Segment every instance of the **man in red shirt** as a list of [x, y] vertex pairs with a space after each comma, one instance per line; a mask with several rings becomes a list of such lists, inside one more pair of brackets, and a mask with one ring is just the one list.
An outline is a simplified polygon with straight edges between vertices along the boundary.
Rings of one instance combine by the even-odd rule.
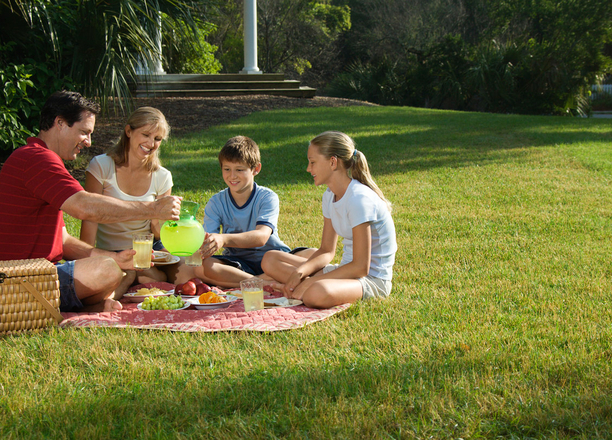
[[[84, 191], [82, 187], [66, 170], [63, 160], [74, 160], [83, 148], [91, 146], [91, 136], [100, 106], [77, 93], [64, 91], [54, 93], [47, 101], [41, 112], [40, 132], [38, 137], [29, 138], [26, 145], [14, 151], [0, 170], [0, 260], [45, 258], [56, 264], [60, 280], [61, 311], [110, 311], [120, 309], [122, 304], [109, 298], [124, 276], [123, 269], [132, 269], [133, 249], [117, 253], [97, 249], [68, 234], [63, 219], [63, 212], [82, 220], [89, 220], [99, 223], [111, 223], [142, 219], [179, 220], [180, 198], [173, 196], [161, 198], [154, 202], [129, 202]], [[67, 262], [59, 264], [63, 258]]]

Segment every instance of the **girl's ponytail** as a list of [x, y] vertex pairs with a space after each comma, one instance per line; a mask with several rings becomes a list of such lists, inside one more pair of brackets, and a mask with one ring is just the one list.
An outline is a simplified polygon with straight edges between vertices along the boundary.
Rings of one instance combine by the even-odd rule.
[[387, 205], [390, 212], [392, 208], [390, 201], [386, 199], [382, 191], [375, 182], [369, 170], [367, 160], [364, 154], [356, 149], [354, 149], [353, 164], [350, 170], [351, 177], [372, 189]]

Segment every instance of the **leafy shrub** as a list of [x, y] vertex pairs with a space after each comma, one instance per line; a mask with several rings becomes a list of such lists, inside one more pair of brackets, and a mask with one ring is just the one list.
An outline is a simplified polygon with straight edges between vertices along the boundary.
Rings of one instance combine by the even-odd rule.
[[180, 37], [187, 39], [196, 34], [194, 18], [203, 10], [205, 2], [188, 2], [169, 0], [146, 0], [142, 1], [124, 0], [101, 1], [95, 0], [64, 0], [46, 1], [37, 0], [33, 1], [0, 1], [0, 46], [9, 42], [14, 43], [18, 49], [4, 59], [13, 64], [27, 64], [25, 58], [36, 59], [36, 65], [52, 66], [57, 78], [71, 77], [78, 85], [79, 92], [90, 98], [97, 98], [104, 111], [112, 109], [116, 103], [120, 109], [133, 106], [130, 87], [139, 68], [156, 66], [160, 56], [156, 32], [161, 22], [162, 30], [173, 28], [176, 20], [180, 20], [191, 30]]
[[516, 112], [516, 102], [518, 98], [516, 68], [523, 62], [524, 54], [515, 44], [503, 45], [494, 41], [477, 49], [466, 75], [467, 85], [471, 92], [469, 109], [482, 109], [492, 112]]
[[329, 83], [326, 94], [333, 96], [364, 101], [370, 101], [374, 102], [376, 98], [374, 93], [378, 86], [374, 80], [371, 66], [359, 63], [355, 63], [348, 67], [346, 72], [340, 74]]
[[588, 75], [577, 75], [575, 67], [565, 59], [559, 48], [545, 42], [537, 44], [533, 39], [523, 43], [511, 43], [503, 44], [493, 41], [474, 46], [468, 46], [458, 37], [448, 36], [424, 53], [413, 54], [400, 62], [393, 62], [388, 59], [367, 64], [355, 64], [331, 81], [328, 91], [330, 95], [348, 98], [366, 100], [385, 105], [407, 105], [462, 110], [470, 110], [505, 113], [542, 114], [584, 114], [588, 112], [587, 87], [590, 83]]
[[[2, 90], [0, 97], [0, 163], [16, 148], [25, 144], [26, 138], [36, 134], [39, 123], [40, 111], [46, 100], [52, 93], [58, 90], [74, 90], [74, 86], [71, 80], [58, 78], [54, 72], [45, 64], [38, 64], [31, 60], [30, 64], [8, 65], [0, 66], [0, 83]], [[10, 49], [8, 45], [0, 49], [6, 52]]]
[[429, 53], [421, 55], [421, 60], [409, 77], [410, 88], [418, 89], [412, 93], [412, 102], [417, 102], [419, 92], [424, 98], [423, 106], [448, 109], [466, 109], [473, 93], [467, 82], [468, 73], [471, 66], [469, 49], [459, 37], [449, 35], [432, 47]]
[[0, 70], [0, 80], [2, 87], [2, 93], [0, 96], [0, 154], [4, 156], [8, 155], [14, 149], [24, 144], [26, 138], [33, 135], [31, 120], [39, 111], [38, 107], [35, 101], [28, 96], [28, 88], [32, 88], [34, 85], [31, 79], [31, 74], [26, 66], [22, 65], [12, 65]]
[[207, 35], [214, 30], [214, 25], [207, 23], [198, 23], [197, 30], [198, 30], [197, 43], [194, 43], [193, 38], [185, 38], [191, 30], [183, 21], [176, 20], [173, 29], [164, 34], [164, 52], [166, 67], [169, 73], [190, 74], [188, 73], [201, 74], [214, 74], [219, 72], [222, 67], [220, 62], [215, 59], [215, 53], [218, 48], [206, 41]]
[[384, 59], [379, 62], [370, 64], [355, 63], [348, 68], [346, 72], [339, 75], [329, 84], [326, 93], [332, 96], [342, 97], [352, 99], [373, 102], [385, 105], [405, 105], [405, 93], [402, 93], [402, 89], [405, 85], [402, 76], [398, 73], [398, 65], [391, 63], [388, 59]]

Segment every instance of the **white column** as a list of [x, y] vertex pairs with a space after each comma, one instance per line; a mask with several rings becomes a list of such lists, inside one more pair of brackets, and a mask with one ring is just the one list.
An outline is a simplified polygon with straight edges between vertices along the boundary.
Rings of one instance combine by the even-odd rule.
[[161, 21], [161, 12], [158, 11], [156, 19], [156, 26], [152, 33], [153, 41], [157, 49], [157, 52], [154, 56], [153, 63], [150, 67], [140, 56], [136, 70], [136, 74], [141, 75], [161, 75], [167, 73], [163, 70], [162, 63], [162, 44]]
[[158, 50], [155, 60], [154, 65], [154, 74], [165, 74], [162, 65], [162, 42], [161, 19], [161, 11], [159, 11], [156, 18], [156, 23], [157, 25], [155, 30], [154, 39], [156, 45]]
[[258, 69], [257, 64], [257, 7], [256, 0], [244, 0], [244, 58], [245, 66], [239, 73], [246, 74], [261, 74], [262, 72]]

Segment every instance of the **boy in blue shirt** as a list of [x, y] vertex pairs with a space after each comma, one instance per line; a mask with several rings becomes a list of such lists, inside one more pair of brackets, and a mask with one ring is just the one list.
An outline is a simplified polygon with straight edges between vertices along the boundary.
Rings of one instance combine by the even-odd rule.
[[[203, 260], [202, 266], [195, 267], [195, 275], [208, 283], [223, 287], [238, 287], [241, 280], [262, 275], [261, 261], [265, 253], [270, 250], [278, 250], [307, 256], [314, 251], [306, 248], [298, 248], [292, 251], [280, 239], [278, 235], [277, 222], [279, 214], [279, 199], [276, 193], [270, 189], [256, 184], [253, 178], [262, 170], [259, 148], [253, 140], [244, 136], [237, 136], [228, 140], [219, 153], [219, 160], [224, 181], [228, 187], [210, 198], [205, 208], [204, 228], [207, 233], [206, 238], [200, 250]], [[213, 255], [220, 249], [224, 249], [222, 255]]]

